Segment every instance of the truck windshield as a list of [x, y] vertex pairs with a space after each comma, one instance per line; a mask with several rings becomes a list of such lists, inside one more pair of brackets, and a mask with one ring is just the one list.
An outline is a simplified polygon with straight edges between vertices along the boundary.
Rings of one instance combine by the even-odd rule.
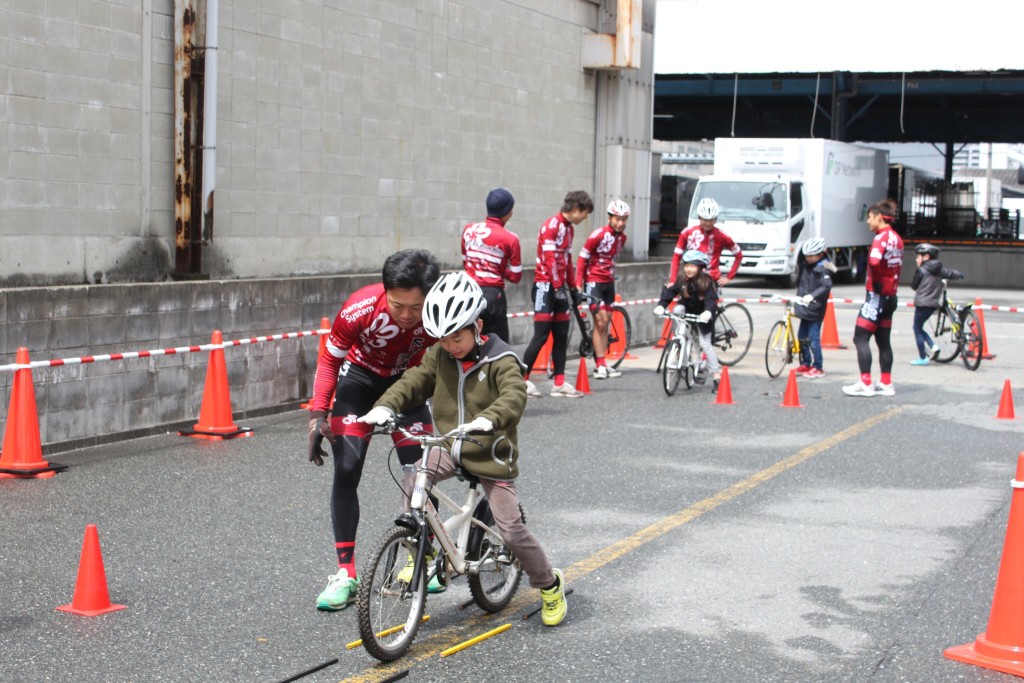
[[777, 182], [711, 181], [699, 183], [691, 205], [691, 219], [697, 221], [695, 210], [700, 200], [706, 197], [713, 197], [720, 206], [719, 221], [743, 221], [755, 223], [780, 222], [786, 220], [788, 215], [787, 207], [788, 189], [786, 184]]

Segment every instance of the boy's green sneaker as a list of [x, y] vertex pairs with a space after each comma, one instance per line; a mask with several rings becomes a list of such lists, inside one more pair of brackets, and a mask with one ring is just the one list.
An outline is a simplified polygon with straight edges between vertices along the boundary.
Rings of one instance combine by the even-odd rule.
[[341, 568], [336, 574], [330, 577], [328, 585], [318, 596], [316, 605], [317, 609], [325, 611], [340, 611], [356, 600], [358, 589], [358, 579], [349, 577], [347, 570]]
[[431, 578], [428, 584], [428, 593], [433, 594], [444, 593], [447, 589], [447, 585], [441, 584], [438, 579], [437, 574]]
[[542, 608], [541, 612], [542, 620], [545, 626], [557, 626], [564, 618], [567, 611], [567, 604], [565, 596], [565, 583], [563, 573], [558, 569], [554, 569], [554, 573], [558, 582], [553, 588], [541, 590], [542, 602]]

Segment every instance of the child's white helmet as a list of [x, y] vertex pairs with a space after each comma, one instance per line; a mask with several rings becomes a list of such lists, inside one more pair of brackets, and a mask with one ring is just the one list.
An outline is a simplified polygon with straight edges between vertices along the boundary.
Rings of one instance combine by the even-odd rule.
[[480, 316], [486, 306], [481, 287], [462, 270], [443, 276], [433, 285], [425, 297], [423, 309], [423, 325], [428, 334], [440, 338], [450, 335], [474, 323]]

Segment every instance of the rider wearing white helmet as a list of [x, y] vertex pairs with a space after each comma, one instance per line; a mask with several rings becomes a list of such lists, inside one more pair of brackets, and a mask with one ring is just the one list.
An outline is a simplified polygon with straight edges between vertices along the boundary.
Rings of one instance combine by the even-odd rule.
[[825, 239], [818, 237], [809, 239], [803, 244], [798, 262], [798, 282], [794, 309], [794, 313], [800, 320], [797, 336], [800, 341], [800, 365], [796, 369], [796, 373], [811, 379], [824, 377], [820, 338], [821, 329], [832, 285], [831, 273], [836, 271], [835, 266], [827, 259]]
[[[681, 257], [688, 250], [699, 250], [709, 255], [708, 275], [720, 285], [726, 285], [735, 277], [742, 260], [742, 251], [735, 241], [715, 225], [720, 212], [719, 203], [712, 197], [705, 197], [698, 201], [694, 212], [700, 224], [689, 227], [681, 232], [674, 250], [668, 285], [673, 283], [678, 276]], [[722, 275], [719, 269], [720, 255], [726, 248], [733, 254], [733, 262], [727, 275]]]
[[621, 372], [607, 365], [605, 358], [608, 345], [608, 329], [611, 317], [611, 309], [615, 299], [615, 262], [627, 239], [625, 231], [631, 207], [625, 202], [616, 198], [607, 206], [608, 224], [595, 230], [589, 235], [580, 251], [577, 263], [576, 281], [585, 287], [585, 293], [590, 299], [590, 308], [594, 316], [593, 340], [595, 360], [594, 378], [601, 379], [620, 376]]

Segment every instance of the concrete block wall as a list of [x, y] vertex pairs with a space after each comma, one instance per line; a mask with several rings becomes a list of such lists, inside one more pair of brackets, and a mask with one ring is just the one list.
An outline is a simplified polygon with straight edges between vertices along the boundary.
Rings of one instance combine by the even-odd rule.
[[[463, 224], [483, 216], [483, 199], [491, 186], [508, 186], [518, 198], [512, 227], [526, 234], [556, 210], [568, 189], [594, 190], [596, 77], [579, 66], [583, 32], [597, 28], [597, 0], [362, 0], [280, 0], [276, 2], [221, 0], [218, 56], [217, 183], [213, 242], [203, 250], [204, 272], [215, 278], [250, 278], [360, 272], [401, 247], [429, 247], [450, 266], [458, 263], [457, 233]], [[0, 0], [0, 125], [0, 287], [163, 280], [173, 264], [173, 0]]]
[[[214, 329], [221, 329], [225, 341], [318, 328], [323, 317], [332, 319], [349, 295], [361, 287], [379, 281], [379, 273], [362, 275], [252, 280], [230, 280], [122, 285], [91, 285], [0, 290], [0, 364], [14, 363], [17, 347], [27, 347], [32, 361], [59, 359], [207, 344]], [[209, 357], [207, 351], [133, 359], [68, 365], [32, 370], [41, 439], [46, 453], [192, 426], [199, 416]], [[294, 408], [310, 397], [319, 338], [309, 337], [226, 348], [224, 352], [235, 422], [244, 426], [244, 417]], [[618, 288], [624, 299], [646, 298], [658, 295], [665, 264], [621, 264]], [[661, 329], [649, 314], [650, 305], [630, 309], [635, 340], [653, 340]], [[509, 311], [530, 310], [531, 269], [525, 273], [523, 282], [509, 289]], [[532, 334], [532, 317], [510, 320], [511, 343], [522, 353]], [[0, 371], [0, 432], [5, 430], [14, 373]]]

